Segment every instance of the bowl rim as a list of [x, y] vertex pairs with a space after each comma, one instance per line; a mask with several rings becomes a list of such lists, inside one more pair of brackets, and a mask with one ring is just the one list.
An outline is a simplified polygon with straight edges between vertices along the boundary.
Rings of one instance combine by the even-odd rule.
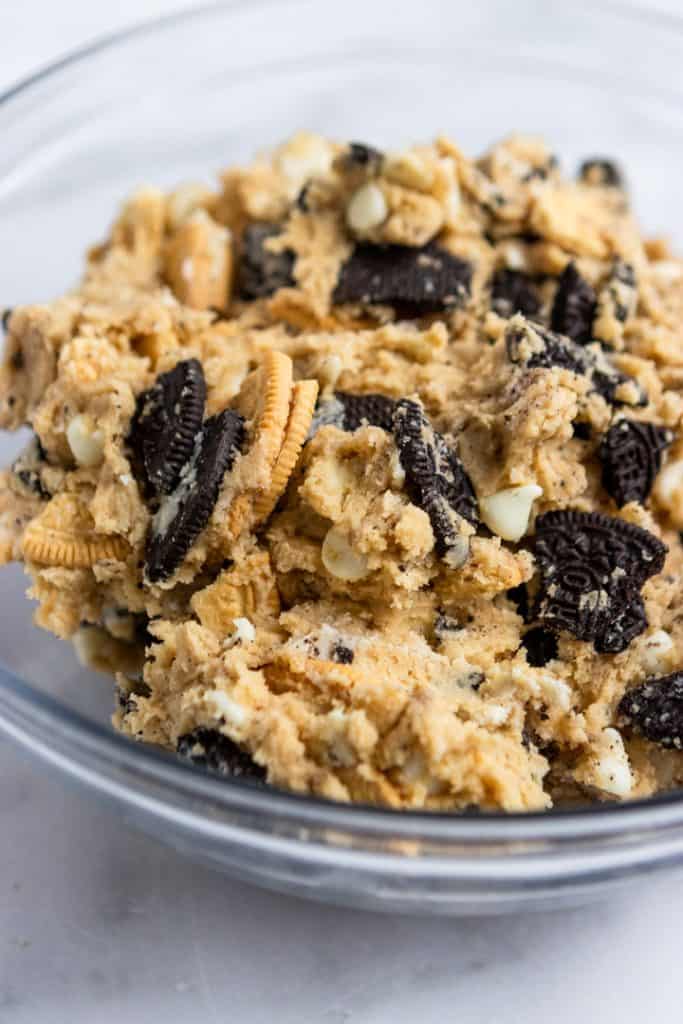
[[[654, 830], [683, 824], [683, 788], [627, 802], [605, 802], [574, 808], [522, 811], [448, 811], [392, 808], [362, 803], [345, 803], [270, 787], [258, 787], [243, 779], [219, 778], [180, 761], [173, 753], [136, 742], [90, 719], [34, 687], [0, 664], [0, 733], [65, 772], [80, 778], [78, 768], [90, 763], [88, 780], [94, 788], [109, 789], [124, 800], [134, 798], [121, 784], [107, 786], [103, 771], [91, 765], [115, 762], [154, 782], [169, 786], [181, 795], [248, 812], [253, 817], [327, 829], [338, 828], [370, 835], [463, 843], [568, 840]], [[99, 35], [14, 81], [0, 93], [0, 111], [47, 80], [98, 55], [188, 21], [196, 22], [229, 13], [231, 9], [275, 6], [279, 0], [218, 0], [195, 7], [180, 9]], [[615, 0], [603, 0], [600, 12], [683, 35], [683, 16]], [[72, 741], [80, 757], [70, 760], [41, 738], [57, 728], [62, 742]], [[597, 14], [593, 0], [576, 0], [575, 5]]]

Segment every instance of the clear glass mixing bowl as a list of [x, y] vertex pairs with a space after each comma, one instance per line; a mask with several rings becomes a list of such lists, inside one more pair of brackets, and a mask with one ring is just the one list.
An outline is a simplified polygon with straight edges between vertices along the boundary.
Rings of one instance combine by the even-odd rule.
[[[138, 184], [201, 178], [300, 128], [391, 146], [447, 130], [471, 153], [513, 128], [545, 134], [569, 169], [585, 154], [618, 155], [628, 170], [636, 207], [647, 229], [683, 241], [680, 181], [683, 153], [683, 21], [608, 3], [549, 4], [540, 0], [398, 3], [391, 1], [252, 0], [174, 17], [116, 36], [40, 72], [0, 98], [0, 238], [0, 305], [51, 298], [77, 280], [84, 248], [101, 235], [119, 200]], [[683, 864], [683, 795], [670, 795], [645, 803], [523, 816], [403, 813], [333, 804], [212, 778], [113, 734], [109, 725], [111, 683], [78, 667], [70, 648], [32, 627], [22, 571], [16, 567], [1, 571], [0, 729], [44, 761], [106, 799], [127, 820], [197, 859], [260, 884], [322, 899], [389, 909], [468, 913], [577, 902], [650, 872]], [[4, 437], [0, 448], [5, 463], [25, 439]]]

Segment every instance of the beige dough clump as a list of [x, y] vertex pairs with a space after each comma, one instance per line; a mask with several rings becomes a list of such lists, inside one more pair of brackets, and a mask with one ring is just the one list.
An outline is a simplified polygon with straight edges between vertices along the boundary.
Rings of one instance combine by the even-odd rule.
[[683, 783], [683, 710], [676, 702], [676, 674], [683, 669], [683, 430], [683, 262], [640, 232], [616, 166], [596, 160], [571, 179], [541, 140], [514, 135], [473, 161], [447, 138], [392, 153], [302, 133], [247, 166], [228, 169], [216, 189], [190, 182], [169, 193], [145, 187], [128, 200], [104, 241], [89, 251], [81, 284], [60, 300], [11, 311], [0, 375], [0, 425], [9, 431], [28, 426], [34, 437], [0, 482], [0, 561], [24, 561], [39, 625], [73, 642], [82, 661], [117, 677], [116, 728], [222, 772], [321, 797], [401, 808], [537, 810], [586, 800], [629, 800]]

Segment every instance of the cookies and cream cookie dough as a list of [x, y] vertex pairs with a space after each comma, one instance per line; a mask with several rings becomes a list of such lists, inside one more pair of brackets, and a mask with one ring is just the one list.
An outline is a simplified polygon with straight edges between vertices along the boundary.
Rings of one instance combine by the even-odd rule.
[[538, 139], [514, 136], [473, 161], [446, 137], [399, 152], [301, 134], [248, 166], [228, 169], [216, 188], [191, 183], [169, 193], [143, 188], [125, 204], [106, 239], [89, 251], [81, 285], [58, 301], [8, 311], [0, 390], [0, 425], [9, 430], [29, 426], [33, 439], [1, 477], [0, 558], [24, 562], [39, 625], [73, 642], [79, 657], [116, 678], [115, 726], [126, 735], [170, 750], [207, 770], [305, 794], [405, 808], [536, 810], [572, 802], [639, 798], [683, 783], [683, 703], [683, 265], [661, 240], [642, 237], [619, 169], [609, 160], [589, 160], [571, 177]]

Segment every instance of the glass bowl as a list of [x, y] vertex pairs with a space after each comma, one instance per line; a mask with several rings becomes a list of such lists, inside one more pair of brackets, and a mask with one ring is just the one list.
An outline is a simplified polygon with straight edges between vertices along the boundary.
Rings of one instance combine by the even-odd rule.
[[[168, 18], [96, 44], [34, 75], [0, 98], [0, 219], [4, 258], [0, 267], [0, 304], [49, 299], [77, 280], [84, 248], [101, 236], [119, 201], [137, 185], [203, 178], [300, 128], [391, 146], [447, 131], [472, 153], [513, 128], [545, 134], [568, 169], [586, 155], [617, 155], [627, 168], [636, 207], [647, 230], [683, 241], [679, 195], [683, 148], [683, 21], [612, 4], [479, 0], [475, 5], [436, 0], [406, 5], [387, 0], [257, 2], [253, 0]], [[0, 642], [0, 730], [44, 761], [107, 800], [126, 820], [195, 858], [259, 884], [325, 900], [395, 910], [441, 913], [471, 913], [574, 903], [611, 890], [647, 873], [683, 864], [683, 796], [672, 794], [641, 803], [524, 815], [418, 813], [339, 805], [215, 778], [115, 735], [110, 726], [112, 683], [78, 667], [70, 647], [32, 627], [19, 566], [0, 572], [3, 627]], [[0, 454], [7, 462], [25, 439], [3, 437]]]

